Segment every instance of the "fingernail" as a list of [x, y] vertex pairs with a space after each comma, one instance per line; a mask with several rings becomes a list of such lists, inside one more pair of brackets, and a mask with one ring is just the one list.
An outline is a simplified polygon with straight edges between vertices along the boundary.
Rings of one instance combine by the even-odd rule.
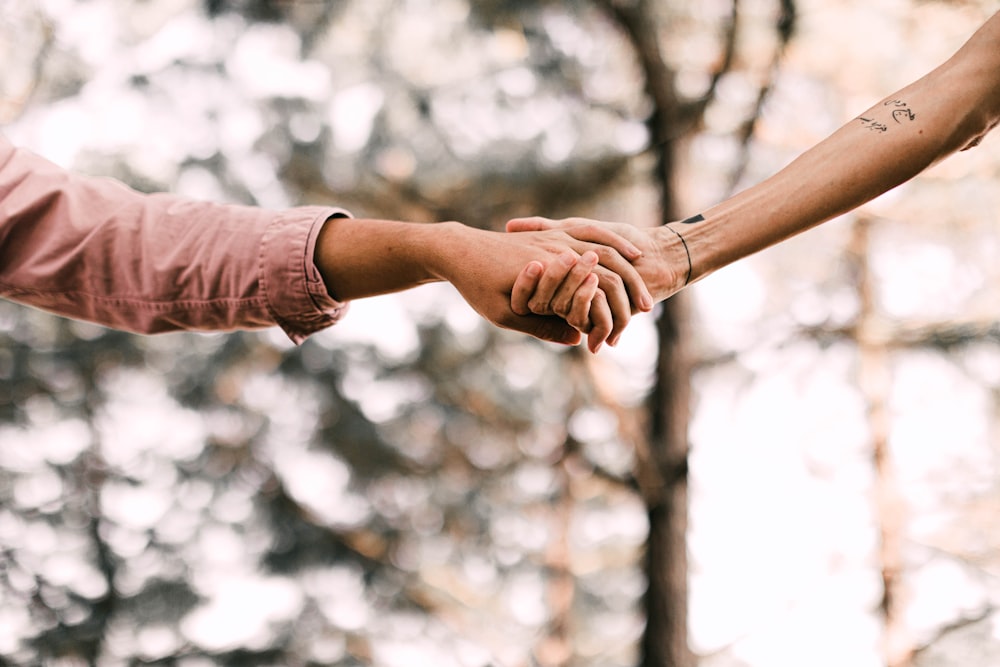
[[568, 253], [564, 253], [559, 256], [560, 261], [563, 265], [567, 267], [571, 267], [575, 265], [577, 261], [577, 256]]
[[640, 306], [644, 311], [648, 311], [652, 309], [654, 304], [651, 296], [647, 293], [643, 293], [640, 298]]
[[532, 262], [527, 265], [526, 269], [526, 273], [528, 277], [533, 278], [538, 277], [541, 273], [542, 269], [541, 265], [535, 262]]
[[592, 354], [597, 354], [600, 350], [601, 349], [603, 344], [599, 342], [592, 350]]
[[643, 254], [641, 250], [632, 244], [629, 248], [633, 260], [639, 259]]

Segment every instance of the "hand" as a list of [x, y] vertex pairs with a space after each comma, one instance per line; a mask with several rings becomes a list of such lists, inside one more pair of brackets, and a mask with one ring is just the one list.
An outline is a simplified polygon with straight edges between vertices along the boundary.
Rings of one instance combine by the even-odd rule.
[[[577, 344], [581, 338], [579, 330], [587, 332], [591, 350], [612, 335], [620, 335], [631, 315], [631, 301], [646, 302], [652, 307], [652, 298], [630, 260], [638, 258], [641, 252], [629, 241], [611, 230], [595, 228], [584, 240], [556, 229], [514, 235], [485, 231], [454, 223], [445, 223], [450, 237], [442, 242], [448, 249], [436, 274], [451, 282], [476, 311], [496, 325], [524, 332], [543, 339], [568, 344]], [[558, 317], [552, 312], [533, 314], [525, 308], [516, 313], [511, 307], [511, 295], [515, 280], [523, 270], [542, 273], [549, 267], [557, 268], [565, 283], [574, 285], [574, 292]]]
[[642, 254], [636, 246], [614, 230], [595, 228], [582, 239], [557, 229], [515, 234], [485, 231], [454, 222], [424, 224], [400, 221], [330, 217], [319, 232], [314, 253], [314, 263], [330, 295], [341, 302], [409, 289], [426, 282], [449, 280], [477, 312], [496, 325], [564, 344], [577, 344], [581, 338], [579, 331], [551, 312], [539, 317], [527, 310], [517, 313], [511, 309], [511, 296], [515, 278], [529, 265], [534, 268], [559, 267], [565, 283], [574, 285], [575, 298], [563, 311], [580, 329], [587, 331], [592, 345], [623, 329], [631, 314], [630, 302], [651, 299], [642, 279], [631, 263]]
[[[556, 274], [568, 293], [566, 305], [559, 309], [560, 315], [571, 327], [588, 336], [588, 348], [595, 353], [614, 330], [614, 317], [606, 295], [599, 287], [599, 277], [594, 271], [599, 259], [596, 253], [588, 251], [578, 258], [570, 253], [560, 254], [557, 260], [547, 266], [538, 261], [532, 261], [524, 268], [518, 278], [532, 281], [532, 290], [539, 280], [549, 280]], [[532, 315], [531, 311], [526, 308], [512, 309], [519, 315]], [[618, 320], [627, 323], [630, 313], [623, 310]], [[553, 314], [547, 310], [542, 315]]]
[[[629, 241], [643, 253], [633, 264], [633, 268], [640, 274], [654, 301], [664, 300], [682, 288], [688, 271], [687, 255], [676, 236], [663, 228], [640, 228], [629, 224], [594, 221], [582, 218], [573, 218], [557, 221], [539, 217], [513, 219], [507, 223], [507, 232], [521, 232], [545, 230], [560, 230], [581, 241], [591, 241], [597, 236], [612, 233]], [[511, 307], [515, 312], [566, 317], [575, 302], [574, 293], [578, 288], [576, 281], [555, 263], [539, 272], [538, 267], [527, 267], [519, 275], [513, 287]], [[633, 301], [633, 309], [647, 312], [652, 306], [652, 301], [644, 303]], [[620, 336], [620, 330], [608, 340], [609, 344], [616, 344]]]

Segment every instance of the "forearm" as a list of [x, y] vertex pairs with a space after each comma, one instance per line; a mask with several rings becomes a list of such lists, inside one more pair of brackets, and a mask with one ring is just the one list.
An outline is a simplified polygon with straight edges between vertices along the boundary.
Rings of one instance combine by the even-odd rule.
[[454, 255], [461, 252], [460, 238], [464, 231], [472, 231], [457, 223], [440, 223], [428, 224], [386, 220], [337, 218], [327, 221], [320, 233], [317, 242], [315, 258], [316, 264], [332, 297], [338, 300], [350, 300], [405, 290], [422, 284], [446, 279], [441, 266]]
[[[692, 282], [736, 260], [770, 246], [854, 208], [912, 178], [933, 163], [978, 141], [1000, 117], [1000, 15], [993, 17], [954, 57], [921, 79], [880, 101], [769, 179], [703, 212], [704, 220], [689, 224], [674, 223], [669, 227], [683, 235], [692, 259]], [[677, 244], [676, 236], [670, 230], [662, 229], [660, 238], [663, 244]]]

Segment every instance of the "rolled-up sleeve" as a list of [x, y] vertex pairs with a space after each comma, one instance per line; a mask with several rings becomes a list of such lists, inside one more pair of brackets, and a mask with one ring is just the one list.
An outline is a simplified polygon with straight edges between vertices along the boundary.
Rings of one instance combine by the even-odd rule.
[[293, 341], [299, 343], [311, 334], [335, 323], [346, 312], [347, 304], [335, 300], [331, 297], [314, 261], [316, 241], [323, 223], [331, 217], [345, 216], [346, 212], [319, 207], [302, 207], [277, 215], [269, 223], [261, 240], [259, 269], [260, 287], [272, 316]]
[[0, 134], [0, 296], [58, 314], [143, 334], [180, 330], [225, 331], [280, 326], [296, 344], [339, 320], [348, 305], [331, 299], [312, 259], [317, 237], [326, 219], [348, 214], [334, 207], [300, 207], [281, 211], [190, 200], [167, 194], [141, 194], [114, 180], [89, 177], [69, 172], [26, 150], [15, 148]]

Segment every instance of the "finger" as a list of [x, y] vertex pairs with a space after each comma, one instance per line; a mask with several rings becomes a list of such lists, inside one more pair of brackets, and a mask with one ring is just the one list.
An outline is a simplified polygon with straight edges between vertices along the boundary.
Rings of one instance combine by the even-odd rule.
[[560, 286], [578, 262], [579, 256], [572, 252], [568, 251], [559, 254], [556, 260], [547, 264], [539, 280], [536, 288], [528, 303], [529, 311], [538, 315], [552, 315], [551, 302]]
[[573, 294], [570, 311], [563, 316], [567, 322], [582, 333], [588, 334], [592, 327], [590, 311], [592, 302], [599, 289], [599, 280], [596, 274], [591, 273], [585, 279], [583, 283]]
[[533, 217], [510, 219], [506, 224], [506, 232], [540, 231], [559, 228], [561, 222], [538, 216]]
[[[647, 312], [652, 310], [654, 301], [643, 279], [633, 264], [617, 252], [606, 246], [596, 245], [588, 248], [599, 255], [599, 265], [617, 275], [620, 279], [630, 304], [630, 308], [637, 312]], [[608, 292], [609, 300], [613, 300], [613, 295], [608, 290], [617, 289], [616, 285], [602, 282], [601, 288]]]
[[580, 255], [589, 250], [599, 253], [599, 263], [623, 277], [631, 301], [636, 311], [648, 312], [653, 309], [654, 302], [648, 289], [632, 263], [642, 256], [642, 251], [623, 234], [639, 234], [638, 228], [622, 223], [602, 223], [598, 224], [579, 218], [574, 218], [558, 221], [540, 217], [515, 218], [507, 222], [507, 232], [541, 231], [553, 229], [560, 229], [573, 238], [588, 245], [573, 247]]
[[633, 262], [642, 257], [643, 253], [626, 235], [637, 233], [636, 228], [622, 223], [608, 223], [596, 224], [588, 222], [562, 227], [563, 231], [580, 241], [584, 241], [612, 248], [629, 261]]
[[623, 223], [599, 223], [582, 218], [572, 218], [557, 221], [541, 217], [515, 218], [506, 223], [506, 232], [542, 231], [556, 229], [562, 230], [577, 240], [612, 247], [631, 262], [638, 260], [644, 253], [628, 236], [636, 236], [641, 233], [634, 226]]
[[[616, 230], [630, 234], [640, 233], [636, 227], [622, 223], [593, 223], [584, 219], [575, 218], [558, 221], [540, 217], [511, 219], [507, 224], [507, 232], [540, 231], [551, 229], [562, 229], [573, 239], [582, 243], [572, 246], [580, 255], [590, 250], [598, 253], [600, 264], [622, 277], [633, 308], [638, 312], [647, 312], [653, 309], [654, 301], [642, 278], [632, 263], [642, 255], [640, 249]], [[555, 292], [549, 292], [550, 282], [543, 293], [539, 295], [538, 308], [532, 308], [533, 312], [544, 314], [554, 312], [549, 307]], [[601, 290], [615, 289], [613, 285], [602, 283]]]
[[612, 330], [607, 338], [608, 344], [613, 346], [631, 319], [631, 304], [623, 280], [619, 275], [606, 271], [599, 274], [599, 285], [606, 298], [612, 317], [613, 323]]
[[541, 276], [545, 268], [540, 262], [532, 261], [527, 264], [518, 275], [512, 288], [511, 301], [511, 309], [517, 314], [523, 316], [531, 314], [528, 303], [537, 288]]
[[591, 329], [588, 335], [588, 349], [593, 353], [598, 352], [605, 341], [607, 341], [613, 330], [613, 317], [605, 293], [599, 290], [595, 295], [590, 306]]
[[[578, 290], [589, 280], [598, 261], [597, 254], [589, 251], [582, 255], [557, 289], [551, 300], [550, 307], [553, 313], [569, 321], [569, 316], [575, 304]], [[586, 334], [589, 330], [589, 317], [585, 316], [582, 318], [585, 328], [576, 327]], [[594, 276], [595, 284], [589, 291], [588, 302], [597, 288], [596, 283], [598, 277]]]

